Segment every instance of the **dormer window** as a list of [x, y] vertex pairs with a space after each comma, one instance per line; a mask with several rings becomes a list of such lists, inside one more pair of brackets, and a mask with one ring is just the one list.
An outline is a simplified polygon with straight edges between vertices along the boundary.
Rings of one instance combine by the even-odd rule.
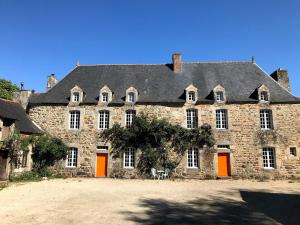
[[261, 91], [260, 94], [259, 99], [260, 97], [260, 101], [268, 101], [269, 100], [268, 97], [268, 92], [266, 91]]
[[258, 101], [261, 103], [269, 103], [270, 99], [270, 94], [269, 89], [266, 85], [262, 84], [257, 90], [258, 97]]
[[197, 88], [192, 85], [190, 85], [185, 89], [186, 97], [186, 102], [191, 104], [195, 104], [197, 102], [198, 98], [198, 93], [197, 95], [198, 91]]
[[190, 91], [189, 93], [188, 91], [188, 100], [194, 102], [195, 100], [195, 92], [194, 91]]
[[109, 87], [105, 85], [106, 86], [104, 86], [100, 89], [99, 96], [99, 104], [107, 104], [112, 101], [112, 92]]
[[131, 103], [135, 102], [135, 93], [131, 92], [129, 92], [128, 95], [128, 102], [132, 102]]
[[224, 93], [221, 91], [217, 91], [216, 94], [216, 101], [219, 102], [223, 102], [224, 100]]
[[82, 102], [84, 93], [82, 89], [78, 86], [76, 85], [69, 91], [71, 92], [70, 95], [70, 104], [80, 104], [78, 103]]
[[138, 100], [138, 91], [133, 87], [131, 87], [127, 89], [126, 92], [126, 102], [131, 104], [137, 102]]
[[79, 102], [80, 98], [80, 94], [78, 92], [74, 92], [72, 98], [73, 96], [73, 102]]
[[225, 103], [226, 101], [226, 96], [224, 87], [220, 86], [222, 85], [217, 85], [213, 90], [214, 94], [214, 98], [215, 102], [220, 103]]
[[103, 92], [101, 96], [102, 99], [100, 100], [103, 102], [108, 102], [109, 96], [107, 92]]

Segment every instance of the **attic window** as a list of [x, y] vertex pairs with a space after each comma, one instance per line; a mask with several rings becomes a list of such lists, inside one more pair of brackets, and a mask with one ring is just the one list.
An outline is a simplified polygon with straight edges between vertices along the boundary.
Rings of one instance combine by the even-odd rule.
[[128, 95], [128, 102], [133, 102], [131, 103], [135, 102], [135, 93], [133, 92], [129, 92]]
[[72, 98], [73, 102], [79, 102], [80, 98], [80, 96], [79, 92], [74, 92], [72, 97], [73, 99]]
[[224, 95], [223, 91], [217, 91], [216, 94], [216, 101], [219, 102], [223, 102], [224, 100]]
[[107, 92], [103, 92], [101, 97], [101, 101], [104, 102], [108, 102], [108, 100], [109, 96]]
[[259, 95], [260, 101], [269, 101], [268, 94], [268, 92], [267, 91], [264, 91], [260, 92], [260, 97]]
[[196, 97], [194, 96], [196, 96], [194, 91], [190, 91], [189, 93], [188, 91], [188, 101], [194, 102], [196, 99]]

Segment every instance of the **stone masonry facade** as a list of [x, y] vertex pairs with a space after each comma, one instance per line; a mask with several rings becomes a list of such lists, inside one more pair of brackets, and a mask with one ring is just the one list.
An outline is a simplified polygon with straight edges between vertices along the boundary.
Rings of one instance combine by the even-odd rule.
[[[61, 138], [68, 146], [78, 148], [78, 158], [77, 167], [73, 168], [67, 168], [65, 160], [59, 163], [54, 167], [58, 173], [64, 174], [70, 176], [81, 176], [94, 177], [96, 172], [96, 160], [97, 146], [108, 145], [108, 176], [112, 175], [114, 168], [120, 168], [125, 173], [126, 177], [136, 177], [136, 169], [123, 169], [122, 163], [122, 159], [113, 159], [110, 153], [111, 149], [109, 143], [104, 143], [99, 136], [102, 131], [98, 127], [98, 116], [100, 110], [108, 110], [110, 114], [109, 126], [111, 127], [114, 123], [118, 123], [125, 127], [125, 112], [129, 109], [135, 109], [137, 114], [143, 113], [160, 118], [167, 118], [171, 123], [180, 125], [186, 127], [186, 110], [190, 108], [197, 109], [199, 125], [206, 123], [211, 124], [216, 142], [213, 149], [201, 149], [199, 155], [199, 168], [193, 169], [187, 168], [187, 155], [183, 157], [180, 164], [175, 172], [178, 176], [194, 178], [216, 177], [218, 169], [217, 154], [221, 152], [228, 152], [230, 155], [230, 168], [232, 177], [248, 178], [253, 177], [269, 177], [273, 178], [286, 177], [300, 177], [300, 103], [288, 104], [275, 104], [249, 103], [221, 104], [217, 103], [209, 104], [198, 104], [194, 105], [186, 103], [183, 105], [178, 104], [176, 105], [142, 104], [115, 106], [105, 106], [94, 104], [81, 104], [77, 106], [58, 104], [52, 105], [48, 104], [33, 105], [28, 108], [29, 116], [43, 129], [51, 135]], [[275, 150], [275, 169], [264, 169], [262, 151], [263, 147], [273, 147]], [[264, 131], [260, 127], [260, 109], [271, 109], [273, 118], [273, 129]], [[228, 113], [228, 129], [222, 130], [216, 129], [216, 109], [226, 109]], [[73, 110], [80, 110], [80, 129], [77, 131], [69, 130], [68, 126], [69, 122], [69, 112]], [[290, 154], [290, 147], [296, 147], [297, 151], [296, 157]], [[217, 145], [229, 145], [231, 149], [219, 149]], [[210, 156], [211, 163], [206, 162], [208, 158], [204, 155], [210, 150]]]

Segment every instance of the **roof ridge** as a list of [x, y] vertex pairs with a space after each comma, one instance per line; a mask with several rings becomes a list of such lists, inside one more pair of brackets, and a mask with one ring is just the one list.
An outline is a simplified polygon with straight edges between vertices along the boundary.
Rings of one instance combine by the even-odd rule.
[[[132, 63], [134, 64], [127, 63], [129, 64], [124, 64], [120, 63], [122, 64], [82, 64], [75, 66], [77, 67], [81, 67], [98, 66], [145, 66], [160, 65], [164, 66], [165, 65], [170, 65], [171, 63], [149, 64], [142, 64], [144, 63], [139, 64], [135, 63], [137, 64]], [[253, 64], [253, 62], [247, 61], [214, 61], [210, 62], [183, 62], [183, 64], [233, 64], [246, 63]]]

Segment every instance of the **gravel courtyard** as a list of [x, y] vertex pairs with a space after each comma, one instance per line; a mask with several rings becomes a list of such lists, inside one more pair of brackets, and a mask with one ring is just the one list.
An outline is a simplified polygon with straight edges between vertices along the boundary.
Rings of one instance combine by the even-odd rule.
[[125, 224], [247, 224], [299, 224], [300, 218], [300, 182], [290, 183], [286, 181], [272, 181], [266, 182], [219, 180], [200, 181], [196, 180], [172, 181], [132, 180], [97, 179], [58, 179], [54, 180], [13, 185], [0, 191], [0, 224], [6, 225], [15, 224]]

